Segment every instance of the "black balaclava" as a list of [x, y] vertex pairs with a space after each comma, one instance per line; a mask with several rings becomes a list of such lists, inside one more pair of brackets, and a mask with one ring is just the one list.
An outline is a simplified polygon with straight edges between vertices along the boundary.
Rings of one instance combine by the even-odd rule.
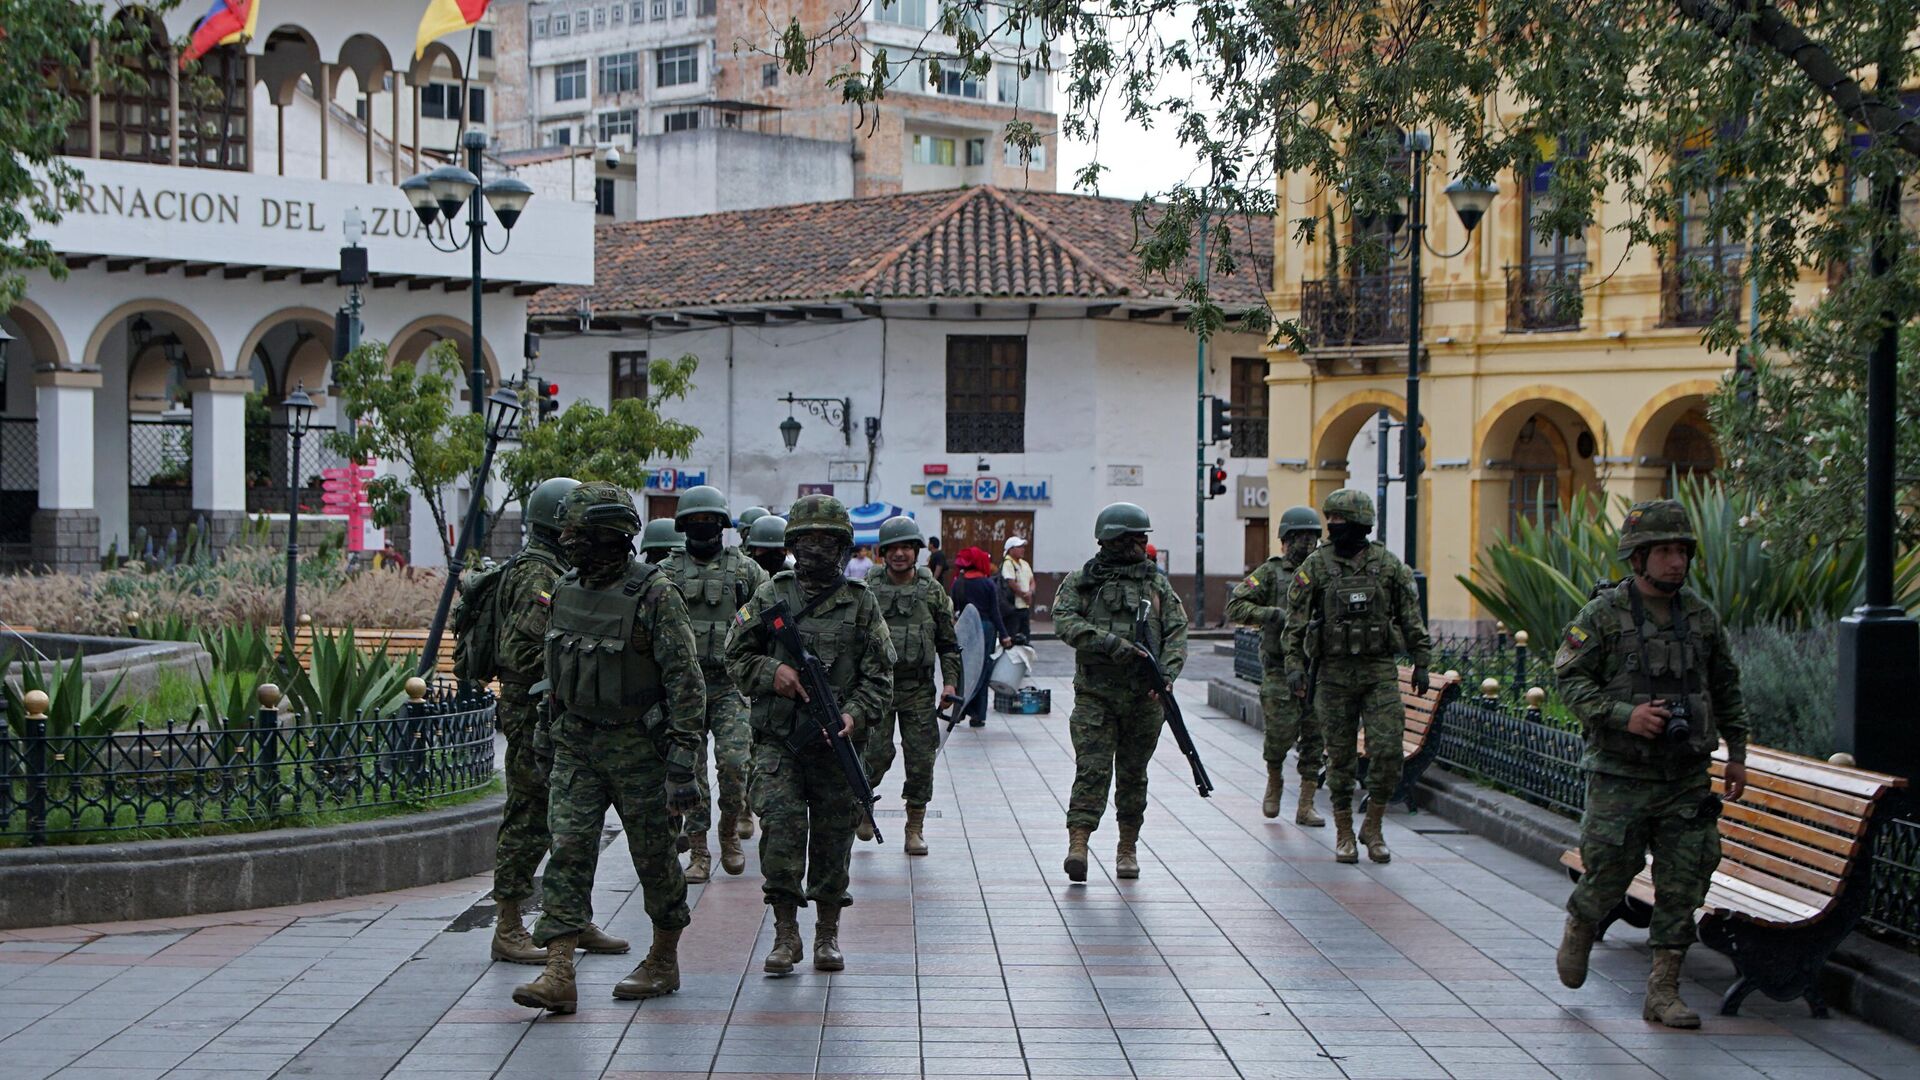
[[688, 516], [680, 525], [680, 530], [686, 537], [687, 552], [695, 558], [704, 561], [712, 558], [720, 553], [725, 525], [720, 516], [702, 513]]
[[1343, 557], [1350, 557], [1366, 547], [1371, 529], [1370, 525], [1349, 521], [1328, 524], [1328, 534], [1337, 554]]
[[761, 547], [748, 549], [750, 558], [770, 575], [778, 573], [786, 569], [786, 552], [784, 548], [772, 548]]
[[851, 541], [834, 533], [822, 530], [811, 530], [790, 537], [787, 545], [795, 560], [794, 572], [806, 592], [814, 593], [844, 583], [844, 566], [851, 548]]
[[1100, 550], [1096, 558], [1102, 563], [1113, 566], [1128, 566], [1144, 562], [1146, 558], [1145, 548], [1147, 541], [1147, 533], [1127, 533], [1099, 543]]
[[602, 526], [587, 526], [564, 535], [564, 552], [571, 565], [579, 571], [583, 582], [592, 587], [601, 587], [618, 578], [631, 562], [633, 537], [619, 530]]
[[662, 562], [672, 554], [672, 550], [667, 548], [654, 548], [644, 552], [642, 556], [643, 561], [649, 564], [656, 564]]
[[1296, 564], [1302, 562], [1312, 551], [1320, 539], [1316, 533], [1301, 531], [1290, 534], [1283, 539], [1283, 547], [1286, 557]]

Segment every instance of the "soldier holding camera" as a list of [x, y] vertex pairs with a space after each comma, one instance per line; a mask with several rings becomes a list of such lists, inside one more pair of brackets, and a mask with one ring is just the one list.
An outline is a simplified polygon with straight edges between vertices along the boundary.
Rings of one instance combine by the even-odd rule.
[[1679, 502], [1662, 500], [1633, 505], [1620, 529], [1619, 554], [1633, 573], [1620, 583], [1601, 587], [1568, 628], [1554, 660], [1562, 698], [1583, 724], [1587, 746], [1582, 762], [1589, 779], [1580, 841], [1584, 872], [1567, 904], [1568, 917], [1556, 964], [1562, 983], [1573, 989], [1583, 985], [1597, 925], [1622, 899], [1650, 852], [1656, 897], [1648, 933], [1654, 956], [1642, 1017], [1676, 1028], [1698, 1028], [1701, 1018], [1679, 998], [1678, 982], [1685, 951], [1696, 939], [1693, 915], [1704, 900], [1721, 855], [1717, 819], [1723, 805], [1711, 787], [1710, 760], [1723, 739], [1727, 746], [1726, 796], [1737, 801], [1746, 785], [1747, 728], [1737, 669], [1719, 616], [1701, 597], [1683, 587], [1697, 546], [1691, 523]]

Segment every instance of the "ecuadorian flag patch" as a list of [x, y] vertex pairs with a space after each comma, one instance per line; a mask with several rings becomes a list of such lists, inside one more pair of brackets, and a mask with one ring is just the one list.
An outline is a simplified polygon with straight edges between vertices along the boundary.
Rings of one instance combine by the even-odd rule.
[[1566, 648], [1572, 651], [1579, 651], [1590, 639], [1590, 634], [1579, 626], [1570, 626], [1566, 632], [1563, 643]]
[[551, 592], [543, 590], [536, 595], [535, 602], [541, 606], [546, 607], [551, 607]]
[[1303, 567], [1295, 572], [1293, 581], [1296, 586], [1304, 587], [1310, 585], [1310, 577], [1305, 568]]
[[751, 615], [749, 607], [743, 605], [736, 613], [732, 621], [734, 626], [746, 626], [751, 620]]

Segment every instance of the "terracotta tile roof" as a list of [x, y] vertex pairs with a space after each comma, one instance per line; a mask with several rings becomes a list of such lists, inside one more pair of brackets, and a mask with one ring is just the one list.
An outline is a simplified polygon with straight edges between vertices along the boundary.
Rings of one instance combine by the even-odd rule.
[[[599, 315], [770, 303], [892, 299], [1040, 299], [1066, 297], [1175, 303], [1180, 281], [1146, 277], [1132, 248], [1136, 232], [1133, 201], [1057, 193], [1010, 192], [984, 186], [598, 226], [594, 286], [551, 288], [533, 297], [531, 315], [571, 314], [585, 296]], [[1270, 282], [1272, 221], [1260, 218], [1249, 230], [1235, 274], [1212, 281], [1216, 297], [1231, 308], [1257, 306]]]

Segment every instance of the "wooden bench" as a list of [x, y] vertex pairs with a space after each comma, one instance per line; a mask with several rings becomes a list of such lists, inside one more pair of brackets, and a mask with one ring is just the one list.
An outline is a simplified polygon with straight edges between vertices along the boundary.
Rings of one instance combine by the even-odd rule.
[[[1748, 749], [1748, 787], [1740, 802], [1725, 802], [1718, 822], [1722, 857], [1699, 915], [1700, 941], [1731, 959], [1739, 976], [1723, 997], [1721, 1015], [1736, 1015], [1744, 999], [1756, 989], [1779, 1002], [1804, 997], [1814, 1017], [1828, 1015], [1817, 981], [1824, 963], [1865, 913], [1869, 900], [1872, 854], [1879, 827], [1904, 799], [1907, 780], [1758, 747]], [[1650, 865], [1633, 880], [1625, 900], [1601, 922], [1596, 939], [1617, 919], [1645, 929], [1651, 920], [1654, 891]], [[1713, 790], [1724, 797], [1725, 749], [1712, 761]], [[1565, 852], [1560, 861], [1576, 881], [1585, 868], [1578, 850]]]
[[[390, 657], [400, 658], [410, 654], [424, 654], [429, 633], [424, 629], [354, 628], [354, 643], [356, 650], [365, 653], [373, 653], [384, 648]], [[293, 644], [295, 657], [304, 665], [309, 662], [313, 649], [314, 629], [311, 625], [296, 626]], [[440, 651], [436, 659], [436, 674], [451, 678], [453, 674], [453, 636], [449, 631], [443, 634]], [[321, 628], [330, 636], [346, 632], [338, 628]]]
[[[1432, 763], [1437, 753], [1443, 706], [1459, 694], [1461, 679], [1457, 673], [1431, 674], [1429, 692], [1423, 696], [1415, 695], [1412, 686], [1412, 667], [1403, 666], [1398, 669], [1398, 682], [1404, 720], [1402, 740], [1403, 766], [1401, 777], [1389, 804], [1403, 802], [1409, 812], [1414, 812], [1413, 793], [1420, 778]], [[1364, 727], [1359, 733], [1357, 741], [1358, 760], [1356, 770], [1363, 793], [1359, 806], [1364, 812], [1370, 800], [1370, 794], [1364, 794], [1364, 783], [1367, 770], [1366, 741]]]

